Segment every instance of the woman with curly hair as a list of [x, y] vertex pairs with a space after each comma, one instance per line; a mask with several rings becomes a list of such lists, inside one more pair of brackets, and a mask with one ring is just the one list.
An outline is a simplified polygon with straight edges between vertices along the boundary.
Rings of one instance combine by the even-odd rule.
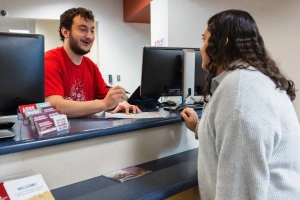
[[199, 140], [198, 167], [198, 182], [201, 199], [228, 199], [232, 200], [251, 199], [300, 199], [300, 126], [292, 102], [296, 97], [294, 83], [283, 75], [274, 61], [267, 52], [255, 21], [249, 13], [239, 10], [228, 10], [216, 14], [209, 19], [203, 35], [203, 45], [201, 49], [202, 57], [202, 68], [207, 71], [206, 84], [203, 92], [205, 104], [201, 119], [198, 123], [198, 117], [194, 110], [190, 108], [184, 109], [181, 114], [188, 128], [195, 133]]

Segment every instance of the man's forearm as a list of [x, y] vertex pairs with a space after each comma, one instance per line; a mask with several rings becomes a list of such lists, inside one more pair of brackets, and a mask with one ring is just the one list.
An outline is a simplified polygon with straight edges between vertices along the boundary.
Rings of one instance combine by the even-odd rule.
[[59, 96], [50, 96], [45, 99], [45, 101], [50, 102], [50, 104], [56, 106], [56, 109], [61, 111], [62, 114], [66, 114], [68, 118], [72, 118], [81, 117], [94, 114], [103, 111], [107, 109], [103, 101], [104, 100], [81, 101], [83, 102], [78, 101], [66, 100]]

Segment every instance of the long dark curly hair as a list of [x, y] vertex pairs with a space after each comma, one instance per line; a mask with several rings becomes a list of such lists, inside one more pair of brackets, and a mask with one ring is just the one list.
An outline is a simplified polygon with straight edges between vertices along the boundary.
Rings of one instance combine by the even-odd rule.
[[62, 33], [61, 32], [61, 28], [64, 27], [68, 30], [72, 30], [71, 29], [73, 23], [73, 19], [77, 16], [82, 16], [86, 21], [88, 20], [92, 20], [94, 23], [94, 15], [91, 10], [86, 9], [86, 8], [79, 7], [77, 8], [72, 8], [68, 10], [67, 10], [62, 14], [61, 14], [60, 18], [60, 22], [59, 31], [58, 29], [60, 36], [60, 40], [63, 41], [65, 39]]
[[226, 10], [211, 17], [208, 21], [207, 28], [211, 35], [208, 41], [208, 45], [206, 49], [206, 52], [210, 60], [206, 67], [209, 72], [206, 78], [206, 84], [203, 90], [204, 101], [207, 102], [212, 95], [211, 91], [211, 83], [213, 78], [216, 77], [217, 67], [222, 66], [224, 70], [231, 70], [247, 68], [247, 66], [237, 65], [239, 66], [229, 66], [234, 60], [241, 58], [246, 62], [267, 76], [271, 78], [276, 85], [276, 88], [280, 88], [280, 90], [285, 90], [291, 100], [294, 100], [296, 96], [295, 91], [295, 86], [293, 81], [287, 79], [280, 71], [276, 63], [269, 55], [264, 45], [264, 42], [260, 34], [255, 21], [251, 15], [247, 12], [239, 10]]

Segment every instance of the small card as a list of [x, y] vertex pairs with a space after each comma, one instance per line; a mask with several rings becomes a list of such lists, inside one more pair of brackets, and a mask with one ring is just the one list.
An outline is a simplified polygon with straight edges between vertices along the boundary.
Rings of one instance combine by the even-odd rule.
[[55, 125], [53, 121], [54, 120], [50, 118], [46, 118], [48, 119], [45, 119], [38, 121], [35, 122], [35, 125], [39, 134], [42, 135], [48, 133], [50, 133], [56, 131], [56, 129]]
[[27, 110], [24, 112], [26, 120], [27, 119], [31, 116], [31, 115], [40, 113], [40, 110], [36, 109], [34, 110]]
[[9, 181], [6, 181], [2, 183], [0, 183], [0, 196], [1, 200], [3, 199], [8, 200], [43, 200], [47, 199], [48, 200], [55, 200], [55, 199], [52, 194], [45, 182], [41, 174], [40, 174], [28, 177]]
[[59, 131], [64, 130], [69, 128], [69, 125], [66, 115], [62, 114], [63, 115], [55, 115], [50, 118], [52, 118], [57, 129], [57, 131]]
[[25, 116], [24, 114], [26, 110], [35, 110], [36, 108], [36, 104], [26, 104], [28, 105], [24, 105], [18, 106], [19, 111], [22, 115], [24, 118]]
[[56, 111], [56, 106], [48, 106], [46, 107], [42, 107], [41, 110], [43, 112], [47, 112]]
[[103, 175], [103, 176], [117, 181], [122, 182], [135, 178], [145, 175], [151, 172], [151, 171], [136, 166], [132, 166], [123, 169], [111, 172]]
[[35, 123], [36, 122], [42, 120], [49, 118], [48, 117], [47, 113], [39, 113], [37, 114], [31, 115], [29, 118], [31, 124], [34, 125]]
[[47, 112], [49, 118], [51, 118], [56, 115], [60, 115], [61, 113], [61, 111], [60, 110], [57, 110], [53, 111]]
[[41, 111], [41, 108], [44, 107], [51, 106], [50, 102], [41, 102], [43, 103], [38, 103], [36, 104], [36, 108]]

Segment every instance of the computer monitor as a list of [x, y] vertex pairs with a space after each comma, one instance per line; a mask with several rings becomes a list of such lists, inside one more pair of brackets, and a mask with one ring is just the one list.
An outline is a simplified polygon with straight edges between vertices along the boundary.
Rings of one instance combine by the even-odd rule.
[[44, 100], [44, 35], [32, 34], [8, 33], [0, 32], [0, 115], [16, 115], [18, 106], [28, 104], [43, 102]]
[[147, 46], [143, 48], [142, 74], [141, 78], [140, 97], [149, 97], [172, 96], [182, 96], [182, 71], [183, 53], [183, 49], [193, 49], [195, 52], [195, 95], [202, 95], [202, 91], [205, 83], [205, 79], [206, 73], [202, 68], [202, 57], [199, 48], [168, 47], [147, 47]]

